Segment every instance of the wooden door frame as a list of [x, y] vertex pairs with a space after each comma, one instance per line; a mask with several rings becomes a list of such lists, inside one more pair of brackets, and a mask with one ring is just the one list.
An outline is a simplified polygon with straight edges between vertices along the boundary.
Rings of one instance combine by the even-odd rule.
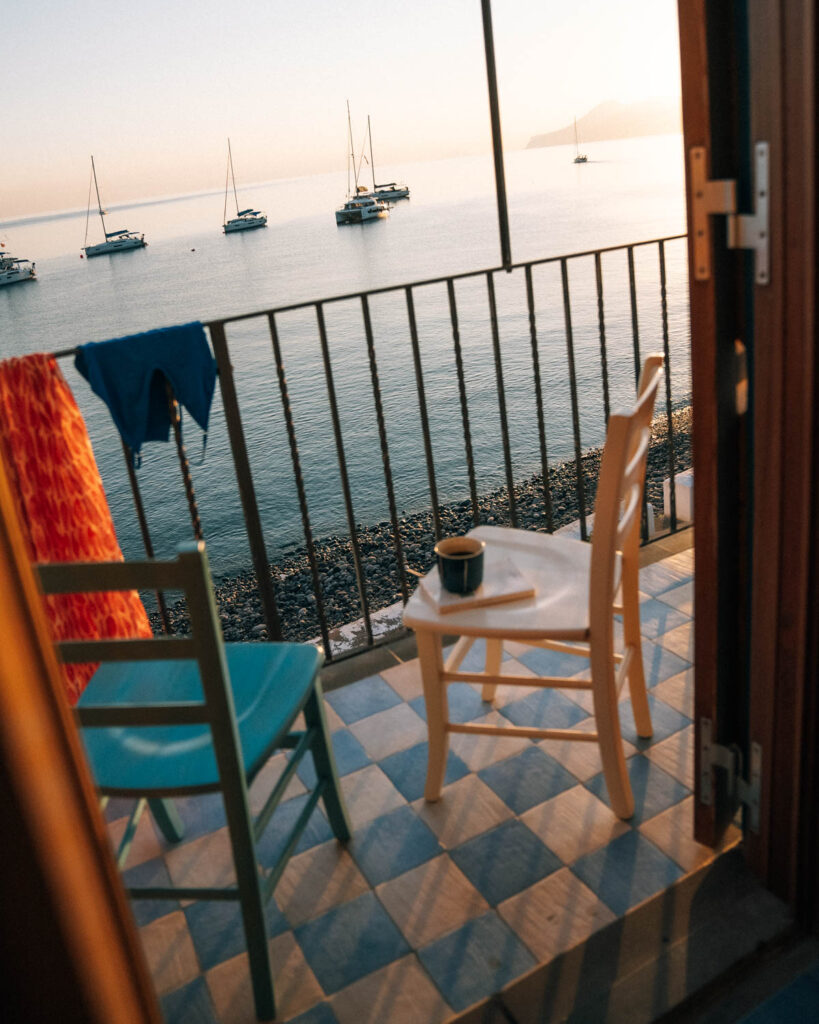
[[16, 516], [16, 510], [0, 452], [0, 619], [3, 641], [0, 645], [0, 801], [4, 825], [0, 856], [0, 951], [5, 979], [0, 996], [0, 1018], [11, 1020], [82, 1020], [94, 1024], [160, 1024], [161, 1018], [150, 975], [108, 840], [91, 779], [71, 715], [39, 595]]
[[[745, 425], [736, 414], [735, 377], [735, 339], [743, 333], [741, 291], [743, 266], [734, 253], [726, 251], [724, 217], [711, 218], [711, 276], [699, 281], [695, 273], [695, 232], [689, 156], [692, 147], [704, 147], [708, 178], [735, 177], [740, 141], [735, 131], [728, 131], [725, 123], [712, 123], [712, 88], [720, 95], [733, 87], [733, 37], [728, 22], [729, 5], [715, 5], [706, 0], [678, 0], [687, 202], [692, 381], [695, 548], [695, 716], [698, 736], [701, 721], [708, 720], [714, 725], [714, 740], [726, 746], [740, 741], [742, 728], [730, 716], [744, 682], [745, 568], [743, 564], [743, 539], [747, 530], [747, 509], [742, 499]], [[701, 842], [715, 847], [732, 816], [731, 803], [723, 773], [713, 773], [714, 799], [710, 805], [695, 800], [695, 837]], [[695, 779], [700, 780], [700, 747], [695, 745]]]
[[[745, 838], [749, 863], [767, 884], [804, 914], [806, 887], [816, 868], [804, 862], [805, 844], [816, 847], [815, 796], [819, 782], [819, 737], [814, 726], [817, 710], [817, 663], [810, 650], [817, 638], [817, 583], [816, 404], [817, 400], [816, 257], [816, 212], [817, 24], [815, 0], [759, 0], [749, 6], [749, 41], [754, 69], [751, 85], [753, 137], [771, 142], [771, 286], [757, 289], [754, 451], [754, 527], [750, 739], [760, 743], [764, 752], [760, 831]], [[819, 922], [815, 911], [802, 919], [808, 924]]]
[[[717, 473], [716, 428], [717, 412], [715, 357], [715, 286], [713, 276], [708, 280], [697, 282], [694, 278], [694, 232], [690, 173], [686, 165], [686, 204], [687, 210], [692, 392], [692, 444], [695, 485], [694, 494], [695, 554], [694, 602], [696, 627], [694, 642], [695, 683], [695, 719], [700, 722], [705, 712], [710, 718], [716, 701], [718, 632], [717, 627]], [[678, 9], [681, 61], [681, 77], [685, 159], [692, 145], [707, 147], [710, 140], [710, 124], [705, 23], [705, 0], [679, 0]], [[718, 839], [713, 809], [694, 800], [695, 836], [703, 843], [714, 847]], [[695, 747], [695, 778], [700, 775], [700, 751]]]
[[[747, 46], [750, 111], [742, 146], [765, 140], [770, 146], [770, 282], [750, 288], [746, 338], [749, 351], [751, 419], [749, 426], [748, 501], [735, 507], [733, 522], [724, 498], [726, 448], [721, 428], [730, 377], [727, 336], [718, 316], [720, 301], [740, 306], [744, 298], [724, 275], [724, 251], [715, 243], [714, 273], [709, 281], [695, 281], [690, 188], [688, 184], [696, 542], [695, 607], [696, 717], [718, 717], [727, 691], [735, 735], [717, 737], [723, 742], [739, 742], [746, 754], [752, 741], [763, 749], [759, 831], [746, 830], [745, 849], [749, 864], [772, 890], [791, 903], [810, 927], [819, 925], [819, 885], [814, 878], [819, 842], [816, 808], [819, 795], [819, 648], [819, 455], [816, 438], [819, 377], [816, 311], [817, 205], [817, 0], [747, 0], [745, 7], [708, 0], [678, 0], [686, 155], [694, 144], [717, 156], [726, 127], [712, 124], [713, 111], [727, 108], [735, 98], [708, 94], [721, 75], [740, 77], [732, 45]], [[712, 808], [695, 803], [695, 830], [699, 840], [714, 843], [720, 824]], [[743, 593], [747, 581], [749, 607], [732, 621], [725, 613], [726, 588]], [[747, 696], [737, 690], [723, 656], [729, 650], [747, 676]], [[735, 151], [736, 167], [711, 165], [709, 177], [741, 177], [743, 153]], [[723, 548], [734, 544], [730, 530], [740, 531], [733, 564]], [[740, 191], [740, 210], [750, 213], [747, 196]], [[726, 8], [738, 12], [737, 23], [726, 22]], [[713, 231], [721, 231], [721, 218], [714, 218]], [[738, 266], [745, 256], [728, 254]]]

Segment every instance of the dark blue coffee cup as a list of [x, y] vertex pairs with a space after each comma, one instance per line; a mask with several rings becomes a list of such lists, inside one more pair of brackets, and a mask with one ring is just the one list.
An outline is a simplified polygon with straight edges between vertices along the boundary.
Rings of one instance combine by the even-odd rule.
[[456, 536], [443, 539], [437, 543], [434, 549], [441, 583], [444, 589], [452, 593], [465, 595], [474, 592], [483, 580], [485, 542], [466, 536]]

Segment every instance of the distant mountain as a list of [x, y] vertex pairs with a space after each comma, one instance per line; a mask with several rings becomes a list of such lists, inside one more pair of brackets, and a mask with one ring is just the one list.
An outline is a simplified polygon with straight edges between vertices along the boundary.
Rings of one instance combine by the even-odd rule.
[[[645, 101], [628, 104], [612, 101], [603, 102], [577, 121], [577, 128], [581, 146], [591, 142], [678, 132], [682, 131], [681, 100], [677, 98]], [[536, 148], [575, 143], [574, 124], [552, 132], [533, 136], [525, 148]]]

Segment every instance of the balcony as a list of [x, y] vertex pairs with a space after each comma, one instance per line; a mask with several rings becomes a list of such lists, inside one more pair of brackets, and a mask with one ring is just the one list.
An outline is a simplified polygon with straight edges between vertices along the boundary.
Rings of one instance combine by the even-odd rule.
[[[346, 850], [333, 839], [323, 814], [315, 815], [280, 883], [269, 913], [270, 945], [281, 1020], [373, 1022], [528, 1019], [534, 1008], [532, 986], [544, 971], [558, 967], [563, 1005], [577, 1009], [601, 996], [587, 972], [572, 977], [570, 968], [594, 934], [600, 942], [650, 907], [657, 896], [695, 876], [716, 854], [693, 841], [693, 635], [691, 530], [644, 548], [641, 581], [644, 654], [655, 735], [650, 743], [635, 737], [627, 699], [620, 712], [637, 812], [624, 823], [608, 809], [596, 745], [454, 735], [442, 801], [426, 805], [422, 793], [426, 761], [426, 733], [419, 670], [408, 640], [329, 668], [326, 701], [342, 783], [355, 833]], [[183, 904], [135, 902], [140, 934], [168, 1021], [218, 1021], [231, 1024], [255, 1020], [238, 907], [222, 903]], [[178, 801], [188, 835], [176, 848], [163, 843], [147, 815], [140, 825], [124, 878], [137, 884], [224, 884], [231, 870], [221, 796]], [[502, 719], [518, 724], [539, 724], [548, 707], [551, 722], [583, 731], [590, 724], [588, 696], [581, 691], [535, 691], [511, 688], [491, 706], [481, 703], [478, 685], [450, 686], [451, 713], [461, 721]], [[504, 654], [507, 672], [565, 672], [561, 654], [510, 644]], [[297, 776], [277, 814], [284, 824], [298, 815], [305, 786]], [[511, 1017], [482, 1018], [478, 1009], [499, 992]], [[124, 826], [125, 805], [114, 801], [107, 810], [114, 841]], [[673, 933], [682, 923], [672, 919], [662, 927]], [[276, 816], [268, 855], [275, 856]], [[659, 1009], [665, 993], [648, 993]], [[648, 947], [662, 943], [648, 929]]]
[[[715, 854], [692, 841], [693, 735], [692, 599], [693, 533], [676, 515], [674, 476], [690, 465], [688, 338], [684, 238], [667, 238], [372, 291], [208, 323], [221, 377], [206, 462], [192, 465], [177, 423], [171, 450], [149, 448], [139, 474], [116, 460], [120, 447], [94, 409], [85, 410], [125, 551], [135, 554], [140, 540], [148, 552], [184, 538], [185, 505], [194, 535], [205, 539], [220, 578], [217, 592], [225, 636], [320, 641], [329, 659], [324, 682], [335, 750], [355, 834], [345, 850], [334, 841], [322, 813], [315, 814], [277, 888], [267, 919], [281, 1021], [452, 1021], [501, 992], [513, 1005], [516, 985], [564, 959], [703, 868]], [[422, 796], [426, 759], [425, 712], [413, 637], [400, 629], [400, 608], [437, 538], [485, 521], [589, 536], [599, 455], [609, 411], [631, 395], [643, 353], [660, 348], [666, 357], [666, 382], [653, 429], [643, 521], [642, 622], [655, 732], [653, 743], [637, 740], [627, 702], [621, 717], [638, 813], [626, 824], [609, 809], [596, 745], [454, 735], [443, 799], [427, 805]], [[133, 902], [149, 964], [169, 1022], [255, 1020], [239, 908], [234, 903]], [[223, 885], [232, 870], [221, 796], [177, 800], [187, 834], [181, 844], [168, 846], [145, 815], [124, 868], [126, 885]], [[592, 724], [589, 692], [510, 689], [484, 705], [477, 684], [450, 686], [451, 715], [462, 721], [497, 721], [587, 730]], [[577, 673], [578, 661], [540, 649], [508, 645], [504, 664], [512, 675]], [[278, 838], [303, 807], [306, 780], [296, 776], [268, 830], [264, 860], [276, 860]], [[187, 629], [183, 610], [158, 604], [155, 627], [173, 632]], [[114, 799], [106, 809], [112, 841], [120, 839], [130, 807]], [[184, 485], [168, 496], [175, 462]], [[245, 549], [255, 571], [237, 573]], [[138, 531], [127, 507], [129, 486], [137, 511]], [[262, 774], [279, 774], [283, 753]]]
[[[688, 336], [684, 239], [679, 236], [581, 253], [300, 304], [207, 324], [221, 377], [206, 463], [192, 465], [177, 421], [172, 446], [149, 449], [138, 474], [96, 409], [85, 409], [124, 549], [134, 555], [140, 540], [149, 554], [185, 538], [185, 508], [194, 535], [206, 540], [219, 577], [217, 591], [225, 637], [319, 641], [329, 660], [324, 682], [336, 754], [355, 834], [346, 849], [335, 843], [322, 812], [315, 814], [276, 890], [267, 918], [279, 1019], [307, 1021], [454, 1021], [495, 997], [536, 1005], [517, 990], [603, 936], [701, 872], [715, 854], [693, 841], [693, 531], [677, 516], [675, 477], [690, 465]], [[400, 628], [400, 608], [437, 538], [488, 522], [589, 536], [600, 450], [610, 410], [632, 396], [643, 353], [660, 348], [665, 355], [666, 381], [653, 426], [643, 521], [642, 630], [655, 733], [652, 743], [637, 739], [627, 701], [621, 715], [637, 812], [627, 824], [609, 810], [596, 745], [455, 734], [442, 801], [427, 805], [422, 796], [426, 762], [425, 712], [413, 637]], [[239, 908], [234, 903], [133, 902], [133, 910], [168, 1022], [255, 1020]], [[124, 870], [126, 886], [218, 886], [229, 882], [232, 865], [220, 795], [176, 801], [187, 832], [181, 844], [167, 845], [146, 815], [140, 823]], [[488, 721], [589, 730], [590, 693], [512, 687], [485, 705], [476, 684], [450, 686], [451, 716], [463, 722]], [[577, 673], [578, 659], [510, 643], [504, 661], [511, 675]], [[306, 777], [295, 777], [267, 832], [263, 861], [276, 861], [278, 839], [303, 808]], [[154, 625], [171, 633], [187, 629], [183, 610], [158, 603]], [[121, 838], [130, 807], [114, 799], [106, 808], [112, 842]], [[562, 999], [591, 998], [584, 975]], [[262, 774], [276, 777], [286, 755], [280, 754]], [[175, 462], [184, 486], [168, 493]], [[136, 505], [138, 531], [130, 520], [128, 489]]]

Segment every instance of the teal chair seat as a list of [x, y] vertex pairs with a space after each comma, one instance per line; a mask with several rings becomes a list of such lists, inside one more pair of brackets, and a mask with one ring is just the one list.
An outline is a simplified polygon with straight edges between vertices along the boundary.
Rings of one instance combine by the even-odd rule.
[[[82, 737], [97, 785], [109, 795], [127, 795], [149, 791], [156, 795], [221, 789], [211, 729], [207, 724], [188, 725], [131, 726], [83, 728]], [[321, 652], [305, 644], [230, 643], [224, 645], [245, 774], [250, 783], [278, 746], [310, 695], [321, 664]], [[164, 700], [201, 702], [205, 699], [196, 662], [189, 661], [151, 661], [149, 672], [142, 662], [104, 662], [99, 666], [77, 705], [81, 708], [105, 705], [160, 705]]]
[[[275, 1006], [264, 905], [275, 888], [320, 799], [337, 840], [350, 838], [350, 824], [341, 794], [324, 709], [319, 673], [323, 652], [307, 644], [257, 642], [224, 645], [203, 542], [181, 547], [176, 560], [123, 563], [65, 563], [37, 567], [45, 593], [105, 592], [137, 589], [183, 591], [191, 622], [190, 636], [64, 641], [56, 646], [63, 660], [70, 663], [100, 663], [76, 708], [83, 741], [98, 789], [103, 796], [122, 795], [134, 798], [134, 808], [117, 851], [118, 864], [123, 867], [141, 815], [148, 806], [168, 841], [182, 840], [182, 824], [169, 796], [221, 792], [235, 868], [235, 885], [219, 888], [192, 886], [128, 887], [131, 898], [237, 900], [241, 908], [257, 1016], [264, 1021], [274, 1018]], [[312, 756], [316, 782], [281, 844], [277, 863], [262, 870], [255, 847], [268, 828], [277, 829], [280, 820], [274, 813], [303, 757]], [[291, 752], [256, 816], [251, 813], [247, 787], [278, 748]], [[304, 715], [304, 728], [294, 728], [300, 712]]]

